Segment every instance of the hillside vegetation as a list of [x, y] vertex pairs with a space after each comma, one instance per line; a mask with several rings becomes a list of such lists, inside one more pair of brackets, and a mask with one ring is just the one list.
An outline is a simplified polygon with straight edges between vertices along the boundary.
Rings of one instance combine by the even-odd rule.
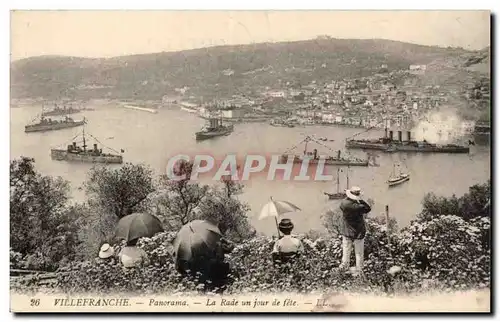
[[[377, 39], [369, 40], [335, 39], [327, 37], [320, 37], [313, 40], [302, 41], [213, 47], [182, 51], [117, 57], [107, 59], [53, 56], [41, 56], [16, 61], [11, 64], [11, 94], [13, 98], [33, 98], [37, 97], [52, 98], [64, 97], [83, 98], [123, 98], [158, 99], [172, 91], [177, 87], [187, 86], [193, 88], [193, 95], [208, 95], [215, 92], [220, 96], [241, 92], [250, 93], [258, 86], [279, 86], [280, 82], [294, 82], [304, 85], [313, 80], [320, 81], [355, 77], [368, 76], [379, 71], [382, 64], [386, 64], [389, 71], [408, 68], [409, 64], [430, 64], [437, 61], [439, 66], [446, 64], [440, 62], [455, 61], [462, 65], [473, 53], [460, 48], [444, 48]], [[456, 64], [444, 68], [456, 68]], [[228, 69], [233, 73], [225, 73]]]

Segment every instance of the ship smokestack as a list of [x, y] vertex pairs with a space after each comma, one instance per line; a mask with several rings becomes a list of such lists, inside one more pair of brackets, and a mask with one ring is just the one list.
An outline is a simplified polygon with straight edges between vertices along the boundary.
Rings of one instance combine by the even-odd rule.
[[72, 142], [74, 148], [76, 148], [76, 142]]
[[412, 141], [411, 140], [411, 132], [409, 131], [407, 131], [408, 142]]
[[389, 131], [389, 138], [392, 142], [393, 138], [393, 131], [391, 131], [393, 130]]
[[402, 131], [398, 131], [398, 141], [402, 142]]
[[97, 148], [97, 144], [93, 144], [94, 150], [97, 151], [98, 149]]
[[339, 160], [341, 156], [341, 152], [339, 149], [337, 155], [337, 156]]

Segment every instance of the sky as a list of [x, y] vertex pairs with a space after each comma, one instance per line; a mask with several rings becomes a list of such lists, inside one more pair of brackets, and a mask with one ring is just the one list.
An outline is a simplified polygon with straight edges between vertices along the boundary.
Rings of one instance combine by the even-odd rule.
[[174, 51], [218, 45], [300, 40], [314, 38], [320, 35], [328, 35], [335, 38], [382, 38], [426, 45], [449, 46], [458, 46], [472, 50], [481, 49], [490, 45], [490, 11], [484, 11], [12, 11], [11, 16], [11, 60], [43, 55], [58, 55], [92, 57], [106, 57], [167, 51]]

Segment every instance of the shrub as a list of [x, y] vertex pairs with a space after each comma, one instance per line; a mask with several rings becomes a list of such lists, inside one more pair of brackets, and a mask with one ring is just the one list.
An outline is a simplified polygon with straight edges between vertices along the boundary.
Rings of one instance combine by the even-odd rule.
[[23, 158], [10, 162], [10, 245], [13, 250], [22, 254], [26, 259], [25, 266], [32, 269], [53, 270], [63, 261], [73, 259], [78, 242], [77, 233], [79, 228], [76, 223], [76, 219], [68, 210], [67, 203], [69, 191], [69, 183], [61, 178], [40, 175], [35, 169], [33, 159]]
[[426, 195], [423, 200], [423, 209], [418, 218], [430, 220], [437, 216], [446, 215], [455, 215], [465, 220], [470, 220], [479, 217], [490, 217], [491, 213], [490, 201], [491, 199], [491, 183], [488, 179], [487, 183], [479, 185], [474, 185], [469, 188], [469, 192], [458, 198], [454, 195], [450, 197], [438, 197], [431, 193]]
[[86, 192], [90, 203], [95, 204], [103, 213], [114, 214], [118, 219], [135, 212], [145, 210], [144, 204], [149, 194], [155, 191], [155, 189], [152, 170], [147, 165], [126, 163], [119, 168], [115, 169], [102, 166], [96, 166], [91, 169], [88, 174], [88, 178], [84, 184]]
[[455, 288], [464, 288], [472, 286], [490, 286], [490, 248], [488, 243], [484, 244], [484, 232], [489, 230], [490, 221], [486, 216], [469, 223], [457, 216], [444, 215], [428, 221], [416, 220], [411, 225], [403, 230], [400, 237], [400, 244], [405, 250], [407, 264], [411, 267], [419, 269], [424, 272], [423, 278], [441, 281], [446, 287]]
[[[485, 249], [482, 244], [483, 232], [490, 230], [488, 217], [469, 223], [455, 216], [442, 216], [431, 221], [414, 221], [399, 234], [392, 235], [388, 244], [385, 225], [368, 219], [365, 254], [364, 278], [358, 279], [348, 274], [338, 273], [336, 269], [340, 264], [342, 253], [340, 237], [318, 238], [313, 240], [300, 236], [305, 248], [304, 254], [291, 263], [275, 265], [270, 255], [275, 239], [266, 237], [255, 237], [237, 245], [231, 254], [227, 254], [227, 260], [231, 266], [231, 282], [227, 286], [226, 293], [236, 293], [256, 291], [283, 292], [308, 292], [343, 289], [380, 292], [401, 291], [413, 291], [431, 286], [447, 288], [489, 287], [489, 249]], [[60, 269], [57, 286], [65, 291], [117, 292], [122, 291], [148, 293], [156, 292], [171, 293], [200, 293], [207, 287], [176, 273], [171, 243], [175, 237], [174, 232], [165, 232], [150, 238], [143, 238], [138, 243], [150, 256], [151, 265], [140, 269], [125, 269], [115, 260], [109, 263], [98, 260], [74, 263]], [[388, 272], [394, 265], [401, 270], [395, 275]]]

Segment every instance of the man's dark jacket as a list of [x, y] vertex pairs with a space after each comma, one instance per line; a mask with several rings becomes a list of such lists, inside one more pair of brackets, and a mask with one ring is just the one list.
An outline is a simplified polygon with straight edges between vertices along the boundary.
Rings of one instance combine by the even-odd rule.
[[366, 202], [362, 200], [358, 201], [354, 201], [346, 197], [341, 203], [340, 208], [342, 211], [342, 216], [339, 223], [339, 233], [344, 236], [353, 239], [364, 239], [366, 232], [364, 214], [371, 212], [371, 207]]

